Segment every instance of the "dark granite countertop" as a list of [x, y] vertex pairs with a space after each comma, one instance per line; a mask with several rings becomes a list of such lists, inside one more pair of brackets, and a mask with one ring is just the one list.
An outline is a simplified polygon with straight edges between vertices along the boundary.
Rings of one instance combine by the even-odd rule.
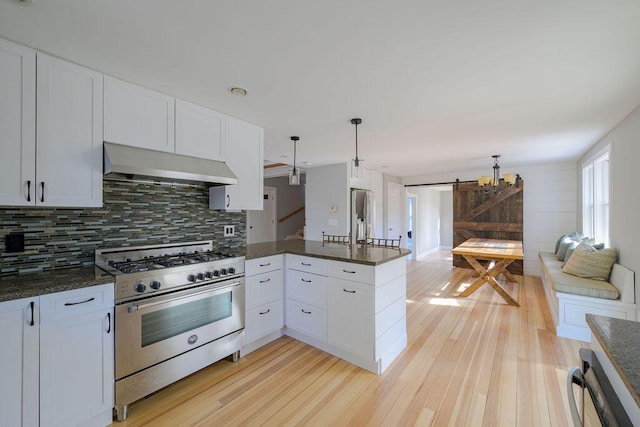
[[591, 314], [586, 314], [586, 321], [599, 343], [602, 347], [633, 397], [636, 402], [640, 407], [640, 322], [619, 319]]
[[99, 268], [92, 266], [90, 267], [84, 267], [54, 270], [36, 273], [14, 276], [10, 276], [0, 277], [0, 302], [17, 299], [33, 297], [46, 294], [70, 290], [97, 285], [112, 283], [115, 278]]
[[246, 258], [247, 260], [286, 253], [327, 259], [375, 266], [411, 254], [410, 250], [402, 248], [390, 248], [356, 245], [348, 245], [336, 243], [324, 243], [320, 241], [300, 240], [286, 240], [252, 244], [246, 246]]

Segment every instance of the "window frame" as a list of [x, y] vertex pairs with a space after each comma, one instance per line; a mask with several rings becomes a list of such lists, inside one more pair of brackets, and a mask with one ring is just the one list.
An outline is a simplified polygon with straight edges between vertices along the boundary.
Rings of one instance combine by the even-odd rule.
[[610, 241], [610, 196], [611, 174], [611, 146], [607, 145], [602, 149], [593, 154], [585, 161], [581, 163], [581, 196], [582, 204], [581, 208], [582, 226], [582, 233], [587, 236], [595, 239], [597, 243], [604, 243], [606, 247], [609, 247]]

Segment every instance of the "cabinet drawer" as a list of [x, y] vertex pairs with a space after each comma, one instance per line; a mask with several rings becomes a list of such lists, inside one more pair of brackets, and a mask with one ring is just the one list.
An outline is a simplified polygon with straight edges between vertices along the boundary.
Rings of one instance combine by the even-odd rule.
[[280, 270], [270, 272], [245, 278], [246, 292], [246, 307], [249, 309], [260, 306], [271, 301], [282, 299], [284, 294], [283, 277], [283, 271]]
[[286, 297], [298, 300], [315, 306], [321, 308], [326, 309], [327, 305], [327, 277], [305, 272], [293, 270], [287, 270], [286, 287]]
[[327, 338], [327, 311], [298, 301], [286, 299], [286, 324], [288, 328], [296, 330], [306, 335], [326, 342]]
[[284, 268], [283, 267], [283, 255], [277, 255], [273, 256], [265, 257], [260, 258], [252, 259], [245, 262], [245, 275], [250, 276]]
[[284, 321], [283, 300], [281, 299], [247, 311], [245, 329], [246, 337], [246, 342], [249, 343], [278, 330], [283, 327]]
[[309, 272], [326, 276], [328, 267], [328, 261], [323, 259], [317, 258], [286, 254], [286, 268]]
[[40, 296], [41, 316], [43, 320], [60, 319], [70, 316], [74, 316], [85, 313], [88, 313], [114, 306], [114, 289], [113, 284], [107, 284], [103, 285], [93, 286], [74, 290], [48, 294]]
[[329, 268], [328, 275], [331, 277], [368, 284], [374, 284], [375, 276], [375, 267], [367, 265], [341, 262], [337, 261], [333, 261], [329, 263]]

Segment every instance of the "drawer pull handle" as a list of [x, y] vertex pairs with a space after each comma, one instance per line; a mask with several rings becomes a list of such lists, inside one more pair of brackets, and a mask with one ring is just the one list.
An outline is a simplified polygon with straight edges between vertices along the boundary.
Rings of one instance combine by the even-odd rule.
[[309, 264], [302, 262], [301, 264], [304, 266], [311, 266], [310, 262]]
[[41, 197], [41, 202], [44, 202], [45, 183], [43, 182], [41, 182], [41, 190], [42, 188]]
[[111, 313], [107, 313], [108, 322], [108, 326], [107, 333], [108, 335], [111, 331]]
[[303, 278], [301, 278], [302, 281], [306, 283], [310, 283], [313, 281], [311, 280], [306, 280]]
[[270, 278], [269, 278], [265, 280], [260, 280], [259, 283], [266, 283], [270, 282]]
[[30, 303], [31, 315], [31, 320], [29, 324], [30, 326], [34, 326], [35, 324], [35, 319], [34, 308], [35, 304], [32, 300]]
[[259, 312], [259, 315], [264, 315], [269, 313], [270, 311], [270, 309], [266, 310], [268, 311], [263, 312]]
[[259, 264], [260, 267], [265, 267], [270, 265], [271, 263], [269, 262], [265, 264]]
[[357, 272], [355, 271], [350, 271], [343, 269], [343, 272], [347, 273], [354, 274]]
[[301, 309], [302, 312], [306, 314], [311, 314], [311, 311], [306, 311], [303, 309]]
[[357, 292], [354, 290], [348, 290], [343, 288], [343, 291], [349, 293], [354, 294]]
[[88, 303], [95, 300], [95, 297], [92, 297], [84, 301], [70, 303], [66, 303], [63, 305], [68, 306], [72, 306], [81, 304]]
[[29, 179], [27, 182], [27, 191], [28, 189], [27, 197], [27, 201], [30, 202], [31, 200], [31, 182]]

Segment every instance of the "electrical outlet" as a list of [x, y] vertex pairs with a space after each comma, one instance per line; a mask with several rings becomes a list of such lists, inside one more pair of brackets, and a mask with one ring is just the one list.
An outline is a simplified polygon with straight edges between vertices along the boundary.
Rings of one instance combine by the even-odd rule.
[[235, 226], [233, 225], [225, 225], [224, 228], [224, 237], [229, 237], [234, 236], [235, 232]]

